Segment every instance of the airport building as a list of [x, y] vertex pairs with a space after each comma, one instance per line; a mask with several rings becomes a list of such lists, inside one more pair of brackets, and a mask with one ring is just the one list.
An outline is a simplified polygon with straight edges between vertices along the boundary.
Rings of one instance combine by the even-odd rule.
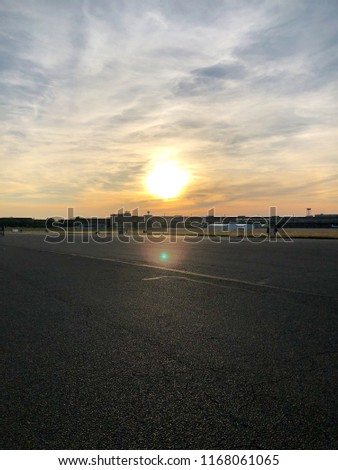
[[[243, 215], [230, 217], [224, 216], [207, 215], [206, 217], [177, 215], [171, 216], [163, 216], [147, 214], [140, 216], [137, 212], [123, 211], [105, 218], [91, 217], [90, 218], [78, 217], [70, 219], [62, 219], [62, 224], [66, 225], [75, 229], [92, 230], [108, 230], [112, 229], [117, 231], [148, 230], [155, 230], [179, 229], [193, 227], [206, 227], [209, 225], [219, 224], [232, 226], [237, 225], [241, 225], [265, 226], [268, 224], [271, 226], [282, 226], [285, 228], [306, 228], [310, 229], [327, 228], [338, 228], [338, 214], [324, 214], [308, 215], [301, 217], [289, 216], [283, 217], [277, 215], [269, 216], [255, 216], [251, 217]], [[46, 219], [23, 218], [11, 217], [0, 218], [0, 227], [15, 228], [41, 228], [46, 226]]]

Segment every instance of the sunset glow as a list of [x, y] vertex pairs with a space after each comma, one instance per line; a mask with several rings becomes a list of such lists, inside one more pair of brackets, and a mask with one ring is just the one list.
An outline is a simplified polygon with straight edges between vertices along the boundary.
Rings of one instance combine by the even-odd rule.
[[120, 2], [116, 0], [97, 2], [80, 0], [76, 2], [39, 1], [34, 2], [3, 0], [0, 7], [1, 49], [3, 56], [0, 84], [2, 95], [2, 123], [0, 127], [1, 215], [35, 217], [66, 216], [67, 207], [74, 207], [78, 215], [107, 216], [122, 207], [132, 210], [137, 207], [142, 212], [204, 215], [213, 207], [216, 214], [266, 214], [271, 204], [285, 214], [305, 215], [306, 208], [311, 206], [313, 213], [336, 213], [338, 197], [338, 139], [337, 34], [338, 2], [307, 0], [276, 2], [236, 0], [208, 2], [164, 1]]
[[188, 175], [186, 171], [181, 168], [173, 161], [166, 161], [158, 164], [149, 174], [146, 182], [149, 193], [163, 199], [176, 198], [181, 192], [188, 182]]

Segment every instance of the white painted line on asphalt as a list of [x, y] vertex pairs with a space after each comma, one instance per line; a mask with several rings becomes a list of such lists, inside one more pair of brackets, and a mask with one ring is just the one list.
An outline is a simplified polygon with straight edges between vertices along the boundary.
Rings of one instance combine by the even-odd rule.
[[113, 258], [101, 257], [76, 253], [70, 253], [52, 250], [43, 250], [34, 248], [22, 247], [22, 246], [18, 248], [22, 248], [43, 253], [50, 253], [60, 255], [69, 256], [100, 261], [106, 261], [125, 265], [153, 269], [185, 275], [183, 277], [190, 276], [224, 282], [232, 284], [230, 287], [235, 288], [235, 284], [262, 289], [278, 291], [281, 291], [286, 293], [302, 295], [309, 297], [315, 297], [338, 300], [338, 297], [330, 295], [321, 294], [282, 287], [269, 285], [270, 284], [262, 284], [259, 282], [251, 282], [234, 278], [230, 278], [180, 269], [166, 267], [164, 266], [153, 265], [139, 262], [126, 261]]
[[76, 257], [112, 262], [126, 265], [158, 270], [180, 274], [187, 276], [200, 277], [198, 278], [210, 279], [249, 287], [253, 287], [263, 289], [268, 289], [296, 294], [301, 294], [307, 296], [312, 296], [316, 297], [337, 299], [337, 297], [323, 294], [315, 294], [315, 293], [275, 286], [247, 281], [202, 273], [167, 267], [137, 262], [125, 261], [113, 258], [99, 257], [74, 253], [69, 253], [53, 252], [53, 253], [69, 255]]
[[142, 281], [155, 281], [165, 279], [174, 279], [185, 280], [185, 281], [197, 283], [207, 285], [215, 286], [219, 288], [236, 289], [243, 289], [240, 287], [224, 285], [215, 282], [211, 282], [205, 281], [198, 279], [194, 279], [184, 276], [169, 275], [165, 275], [163, 276], [159, 276], [148, 278], [143, 278]]
[[[172, 268], [144, 263], [127, 261], [116, 259], [115, 258], [99, 257], [74, 253], [62, 253], [63, 254], [67, 254], [72, 256], [97, 260], [102, 260], [127, 265], [146, 268], [155, 269], [163, 271], [176, 273], [204, 278], [206, 278], [221, 281], [232, 282], [244, 284], [249, 286], [262, 287], [258, 284], [253, 282], [241, 280], [218, 276], [202, 273], [174, 268]], [[263, 286], [266, 287], [270, 287], [276, 289], [283, 289], [283, 288], [272, 286]], [[52, 253], [62, 254], [57, 252]]]

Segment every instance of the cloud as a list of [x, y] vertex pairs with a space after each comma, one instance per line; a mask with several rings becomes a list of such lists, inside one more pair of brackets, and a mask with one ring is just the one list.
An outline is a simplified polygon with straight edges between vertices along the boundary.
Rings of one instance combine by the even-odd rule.
[[[180, 207], [194, 211], [215, 203], [224, 212], [246, 203], [248, 208], [259, 206], [271, 196], [291, 202], [298, 198], [301, 205], [307, 187], [315, 188], [311, 205], [320, 204], [319, 212], [332, 211], [332, 199], [335, 194], [336, 156], [337, 140], [338, 8], [334, 2], [314, 2], [214, 1], [212, 8], [206, 0], [198, 0], [192, 5], [181, 0], [158, 2], [146, 1], [59, 2], [49, 1], [17, 2], [4, 0], [1, 5], [0, 67], [0, 86], [3, 93], [0, 136], [1, 163], [5, 182], [2, 189], [10, 216], [11, 201], [44, 200], [54, 208], [59, 199], [61, 209], [68, 199], [103, 216], [111, 205], [144, 204], [149, 207], [153, 199], [144, 193], [144, 177], [158, 155], [169, 152], [192, 174], [191, 183], [180, 200], [168, 202], [153, 201], [155, 207], [180, 212]], [[41, 205], [32, 201], [28, 215], [39, 215]], [[288, 199], [287, 187], [291, 188], [292, 199]], [[304, 185], [298, 185], [299, 178], [304, 178]]]
[[225, 64], [219, 63], [214, 65], [197, 69], [192, 72], [192, 74], [201, 77], [213, 79], [224, 79], [222, 80], [240, 79], [244, 78], [246, 74], [244, 66], [239, 64]]

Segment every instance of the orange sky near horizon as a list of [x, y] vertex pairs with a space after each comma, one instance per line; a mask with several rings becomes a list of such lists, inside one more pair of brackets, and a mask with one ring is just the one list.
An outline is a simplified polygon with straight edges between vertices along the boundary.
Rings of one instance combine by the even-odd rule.
[[[102, 2], [36, 2], [33, 10], [28, 2], [12, 2], [4, 0], [1, 6], [1, 50], [4, 55], [0, 80], [3, 98], [0, 132], [0, 162], [1, 166], [0, 217], [26, 217], [43, 218], [67, 215], [67, 208], [72, 207], [77, 215], [105, 217], [121, 208], [162, 215], [205, 215], [213, 208], [216, 215], [267, 215], [271, 206], [277, 206], [280, 215], [305, 215], [309, 206], [314, 213], [338, 213], [338, 136], [337, 37], [338, 3], [311, 0], [294, 2], [215, 1], [211, 9], [208, 0], [196, 0], [193, 10], [184, 0], [173, 2], [126, 2], [123, 9], [118, 1]], [[188, 176], [180, 191], [173, 191], [182, 176], [169, 174], [152, 189], [147, 184], [150, 173], [161, 161], [174, 162]]]

